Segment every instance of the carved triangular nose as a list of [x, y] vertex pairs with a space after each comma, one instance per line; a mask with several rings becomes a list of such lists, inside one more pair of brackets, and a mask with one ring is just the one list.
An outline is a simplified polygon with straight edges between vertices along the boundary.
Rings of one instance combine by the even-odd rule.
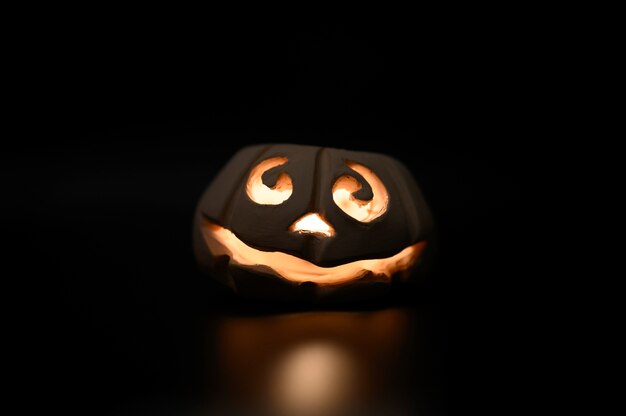
[[317, 213], [308, 213], [295, 221], [289, 228], [290, 231], [302, 234], [313, 234], [322, 237], [329, 237], [333, 236], [335, 232], [333, 227]]

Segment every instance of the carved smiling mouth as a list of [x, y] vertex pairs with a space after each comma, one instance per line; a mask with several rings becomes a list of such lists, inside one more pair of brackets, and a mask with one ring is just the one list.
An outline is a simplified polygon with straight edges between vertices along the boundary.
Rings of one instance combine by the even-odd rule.
[[209, 249], [214, 256], [228, 256], [231, 264], [251, 268], [255, 268], [266, 273], [268, 268], [277, 276], [296, 283], [311, 282], [327, 285], [339, 284], [358, 279], [370, 273], [389, 280], [392, 275], [411, 269], [418, 260], [427, 242], [422, 241], [407, 247], [395, 255], [386, 258], [358, 260], [332, 267], [322, 267], [292, 255], [281, 252], [262, 251], [249, 246], [242, 241], [231, 231], [211, 221], [203, 219], [202, 234]]

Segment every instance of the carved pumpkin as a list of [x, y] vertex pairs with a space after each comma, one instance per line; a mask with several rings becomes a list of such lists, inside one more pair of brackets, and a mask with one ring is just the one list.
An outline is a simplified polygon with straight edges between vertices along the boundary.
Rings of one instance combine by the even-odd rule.
[[433, 223], [427, 206], [409, 171], [398, 161], [386, 155], [310, 146], [279, 144], [247, 147], [239, 151], [220, 172], [202, 196], [196, 210], [194, 226], [194, 250], [200, 267], [240, 294], [251, 297], [293, 299], [341, 296], [367, 297], [384, 292], [393, 280], [405, 281], [420, 263], [433, 232]]

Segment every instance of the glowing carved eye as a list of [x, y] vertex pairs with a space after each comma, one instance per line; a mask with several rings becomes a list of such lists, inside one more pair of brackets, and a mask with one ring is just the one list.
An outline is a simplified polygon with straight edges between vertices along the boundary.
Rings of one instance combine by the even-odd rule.
[[362, 188], [362, 184], [354, 177], [347, 175], [339, 177], [334, 184], [332, 189], [333, 199], [337, 206], [353, 218], [361, 222], [370, 222], [384, 214], [387, 210], [389, 197], [386, 188], [380, 179], [369, 168], [354, 162], [346, 161], [346, 165], [351, 169], [355, 171], [363, 177], [371, 187], [373, 197], [369, 200], [362, 200], [353, 195]]
[[283, 172], [279, 174], [274, 185], [269, 187], [264, 184], [262, 178], [264, 173], [271, 169], [284, 164], [289, 160], [285, 157], [272, 157], [261, 162], [253, 168], [249, 176], [246, 186], [246, 193], [251, 200], [262, 205], [278, 205], [289, 199], [293, 190], [293, 186], [292, 181], [289, 175]]

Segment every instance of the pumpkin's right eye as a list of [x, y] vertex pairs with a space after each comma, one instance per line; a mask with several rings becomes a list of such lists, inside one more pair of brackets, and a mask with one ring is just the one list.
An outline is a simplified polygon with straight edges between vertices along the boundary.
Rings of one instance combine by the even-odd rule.
[[278, 205], [289, 199], [293, 191], [293, 186], [291, 178], [288, 174], [284, 172], [280, 173], [276, 180], [276, 183], [269, 187], [263, 183], [262, 177], [265, 172], [276, 167], [287, 163], [288, 158], [284, 157], [274, 157], [265, 160], [256, 165], [251, 171], [246, 186], [246, 192], [249, 198], [257, 204], [266, 205]]

